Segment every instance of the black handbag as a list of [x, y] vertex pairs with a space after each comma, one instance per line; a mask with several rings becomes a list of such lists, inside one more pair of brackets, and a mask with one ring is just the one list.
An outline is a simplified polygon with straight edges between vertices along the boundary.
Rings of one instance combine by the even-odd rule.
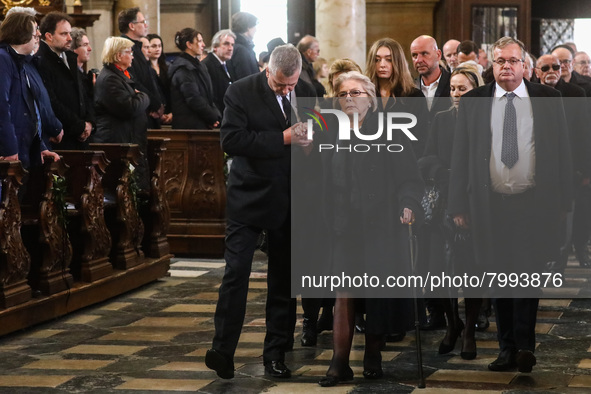
[[433, 224], [439, 220], [443, 211], [443, 204], [440, 190], [431, 179], [425, 187], [425, 191], [421, 203], [425, 215], [424, 222], [426, 224]]

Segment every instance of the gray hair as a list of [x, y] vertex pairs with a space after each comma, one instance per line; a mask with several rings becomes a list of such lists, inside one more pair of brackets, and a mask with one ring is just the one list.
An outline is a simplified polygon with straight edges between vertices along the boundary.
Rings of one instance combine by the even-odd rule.
[[491, 52], [493, 53], [493, 58], [494, 56], [494, 52], [497, 48], [502, 49], [509, 45], [515, 44], [519, 46], [521, 50], [521, 59], [525, 61], [526, 51], [525, 46], [520, 40], [510, 37], [506, 36], [501, 38], [494, 43], [491, 48]]
[[351, 71], [339, 75], [334, 82], [334, 86], [335, 96], [337, 95], [341, 85], [346, 81], [350, 80], [354, 80], [360, 83], [371, 99], [372, 103], [372, 110], [375, 111], [377, 107], [376, 89], [374, 83], [366, 76], [357, 71]]
[[25, 7], [17, 6], [11, 8], [6, 12], [6, 16], [7, 16], [13, 13], [23, 13], [31, 15], [31, 16], [35, 16], [39, 14], [34, 8], [30, 7]]
[[211, 43], [211, 48], [216, 48], [220, 46], [222, 41], [225, 37], [229, 36], [235, 39], [236, 39], [236, 35], [229, 29], [225, 29], [217, 32], [213, 37]]
[[271, 54], [268, 66], [269, 71], [272, 75], [276, 75], [279, 70], [287, 77], [293, 76], [296, 72], [301, 72], [302, 65], [301, 54], [292, 44], [287, 44], [276, 47]]
[[80, 47], [82, 43], [82, 38], [87, 35], [86, 31], [84, 29], [76, 27], [72, 27], [71, 32], [72, 43], [71, 48], [72, 51]]

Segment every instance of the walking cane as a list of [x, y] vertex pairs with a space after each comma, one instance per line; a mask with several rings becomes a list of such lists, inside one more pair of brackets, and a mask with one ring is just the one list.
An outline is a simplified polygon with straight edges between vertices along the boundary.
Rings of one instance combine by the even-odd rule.
[[[419, 378], [418, 388], [426, 388], [425, 381], [423, 371], [422, 356], [421, 341], [420, 331], [419, 314], [418, 302], [417, 298], [416, 287], [413, 287], [414, 314], [415, 316], [415, 337], [417, 357], [418, 370]], [[412, 222], [408, 224], [411, 265], [413, 275], [417, 274], [416, 273], [416, 263], [414, 253], [415, 244], [414, 241], [414, 237], [412, 229]]]

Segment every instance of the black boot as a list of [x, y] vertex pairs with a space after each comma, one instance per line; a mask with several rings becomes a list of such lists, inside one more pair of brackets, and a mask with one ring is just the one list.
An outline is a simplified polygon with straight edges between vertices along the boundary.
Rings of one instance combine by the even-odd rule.
[[317, 326], [316, 319], [304, 318], [303, 321], [303, 331], [301, 339], [301, 345], [305, 347], [309, 347], [317, 345]]

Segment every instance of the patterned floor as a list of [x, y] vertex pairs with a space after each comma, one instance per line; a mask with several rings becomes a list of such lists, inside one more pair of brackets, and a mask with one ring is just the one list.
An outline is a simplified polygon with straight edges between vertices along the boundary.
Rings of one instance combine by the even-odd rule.
[[[454, 353], [443, 356], [437, 354], [437, 348], [444, 331], [423, 332], [423, 357], [427, 388], [418, 390], [414, 336], [411, 331], [402, 342], [388, 344], [383, 354], [385, 378], [379, 381], [365, 381], [362, 376], [363, 336], [355, 335], [352, 365], [356, 377], [353, 383], [332, 388], [322, 388], [317, 385], [318, 379], [325, 374], [331, 355], [331, 333], [320, 334], [317, 348], [301, 348], [297, 336], [295, 350], [288, 354], [286, 362], [294, 372], [294, 377], [286, 381], [271, 380], [263, 375], [262, 358], [262, 343], [264, 335], [265, 259], [261, 253], [253, 266], [247, 315], [235, 361], [237, 370], [235, 379], [228, 381], [219, 379], [204, 364], [204, 354], [210, 346], [213, 330], [212, 319], [224, 263], [218, 260], [175, 259], [170, 271], [170, 276], [104, 303], [73, 313], [68, 316], [0, 339], [0, 393], [136, 393], [294, 393], [298, 392], [347, 393], [476, 393], [531, 392], [591, 393], [591, 299], [567, 299], [545, 300], [541, 302], [538, 325], [537, 365], [531, 374], [489, 372], [486, 367], [498, 354], [494, 323], [486, 332], [477, 333], [479, 354], [474, 361], [464, 361], [459, 356], [459, 345]], [[574, 284], [589, 283], [591, 269], [579, 269], [571, 260], [568, 270]]]

